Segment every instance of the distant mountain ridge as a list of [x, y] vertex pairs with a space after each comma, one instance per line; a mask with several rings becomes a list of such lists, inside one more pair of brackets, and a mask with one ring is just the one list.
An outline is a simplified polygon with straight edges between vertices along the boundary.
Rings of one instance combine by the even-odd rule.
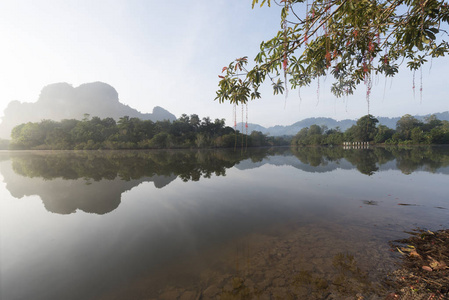
[[[44, 119], [59, 121], [63, 119], [83, 119], [85, 114], [102, 118], [111, 117], [117, 120], [124, 116], [134, 117], [146, 120], [158, 121], [163, 120], [176, 120], [176, 116], [159, 106], [154, 107], [152, 113], [142, 113], [120, 102], [117, 91], [110, 85], [102, 82], [84, 83], [76, 88], [67, 83], [57, 83], [48, 85], [43, 88], [37, 102], [33, 103], [11, 101], [4, 111], [4, 116], [0, 125], [0, 139], [10, 139], [11, 129], [20, 124], [30, 122], [39, 122]], [[271, 136], [295, 135], [303, 128], [313, 125], [326, 126], [330, 129], [338, 127], [343, 131], [356, 124], [356, 120], [345, 119], [340, 121], [330, 118], [318, 117], [320, 118], [307, 118], [287, 126], [278, 125], [266, 128], [258, 124], [248, 123], [248, 133], [258, 131]], [[377, 117], [379, 123], [395, 129], [396, 123], [400, 118]], [[434, 114], [438, 119], [449, 121], [449, 111]], [[419, 120], [423, 121], [429, 114], [421, 116], [414, 116]], [[241, 130], [243, 123], [237, 123], [237, 130]]]
[[[285, 135], [289, 136], [296, 135], [302, 128], [309, 127], [312, 125], [327, 126], [329, 130], [338, 127], [343, 131], [356, 124], [357, 120], [344, 119], [340, 121], [330, 118], [318, 117], [320, 118], [307, 118], [288, 126], [277, 125], [267, 128], [258, 124], [248, 123], [248, 134], [255, 130], [271, 136], [281, 136]], [[396, 129], [396, 122], [402, 117], [387, 118], [389, 117], [376, 117], [379, 121], [379, 123], [393, 129]], [[444, 112], [433, 114], [440, 120], [445, 120], [449, 121], [449, 110]], [[423, 116], [415, 115], [414, 117], [423, 122], [426, 118], [432, 114], [422, 115]], [[242, 127], [242, 123], [238, 123], [236, 127], [238, 131]]]
[[120, 102], [117, 91], [110, 85], [102, 82], [84, 83], [76, 88], [67, 83], [57, 83], [48, 85], [43, 88], [37, 102], [33, 103], [20, 102], [16, 100], [10, 102], [4, 112], [4, 116], [0, 125], [0, 138], [9, 139], [11, 131], [14, 127], [23, 123], [32, 122], [39, 122], [44, 119], [59, 121], [63, 119], [83, 119], [85, 114], [102, 118], [111, 117], [117, 120], [122, 116], [136, 117], [145, 120], [159, 121], [164, 120], [176, 120], [175, 116], [166, 110], [158, 106], [154, 107], [152, 113], [142, 113]]

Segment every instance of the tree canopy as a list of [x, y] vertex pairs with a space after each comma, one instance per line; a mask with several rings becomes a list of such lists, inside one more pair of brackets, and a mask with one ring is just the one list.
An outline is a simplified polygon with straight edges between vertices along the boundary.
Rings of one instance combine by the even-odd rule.
[[251, 5], [277, 5], [281, 7], [281, 27], [276, 36], [260, 44], [260, 51], [254, 59], [254, 64], [248, 65], [248, 57], [238, 58], [222, 69], [216, 99], [221, 103], [227, 101], [238, 104], [262, 97], [258, 89], [265, 80], [271, 81], [274, 94], [281, 94], [290, 88], [294, 89], [309, 85], [315, 78], [331, 75], [334, 79], [331, 90], [337, 97], [352, 94], [360, 83], [366, 84], [366, 93], [368, 98], [371, 91], [373, 74], [381, 74], [394, 77], [402, 63], [414, 72], [430, 59], [444, 56], [449, 50], [445, 28], [449, 22], [449, 7], [447, 1], [435, 0], [294, 0], [253, 0]]
[[394, 145], [398, 144], [403, 145], [432, 144], [449, 144], [449, 121], [444, 120], [440, 120], [434, 115], [430, 115], [423, 123], [407, 113], [396, 122], [396, 130], [383, 125], [376, 125], [380, 121], [371, 115], [366, 115], [357, 120], [357, 123], [343, 132], [338, 127], [334, 129], [328, 129], [324, 126], [313, 125], [301, 129], [293, 138], [291, 142], [291, 146], [301, 146], [312, 145], [316, 146], [323, 145], [344, 145], [345, 142], [354, 143], [366, 142], [370, 143]]
[[12, 131], [10, 149], [24, 149], [41, 150], [45, 149], [66, 150], [73, 149], [77, 150], [114, 149], [200, 148], [219, 148], [265, 146], [284, 145], [290, 142], [282, 137], [270, 137], [260, 132], [253, 132], [248, 136], [225, 125], [225, 119], [218, 119], [212, 120], [208, 117], [201, 118], [195, 114], [189, 115], [183, 114], [179, 119], [172, 122], [168, 120], [160, 121], [142, 120], [138, 118], [126, 116], [121, 117], [117, 122], [112, 118], [101, 119], [95, 115], [92, 119], [87, 113], [83, 120], [67, 119], [58, 122], [50, 120], [43, 120], [37, 123], [30, 122], [16, 126]]

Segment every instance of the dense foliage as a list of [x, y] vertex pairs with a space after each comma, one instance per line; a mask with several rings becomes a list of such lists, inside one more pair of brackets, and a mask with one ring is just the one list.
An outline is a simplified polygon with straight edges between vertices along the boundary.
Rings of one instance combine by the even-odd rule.
[[443, 121], [439, 120], [433, 115], [429, 116], [424, 123], [412, 116], [407, 114], [402, 117], [397, 121], [396, 130], [389, 128], [384, 125], [375, 126], [379, 121], [371, 115], [364, 116], [357, 121], [356, 125], [351, 126], [344, 133], [338, 129], [328, 129], [324, 126], [313, 125], [300, 130], [292, 140], [292, 145], [304, 146], [305, 145], [341, 145], [345, 142], [366, 142], [379, 144], [383, 143], [388, 144], [449, 144], [449, 121]]
[[183, 114], [180, 118], [172, 122], [167, 120], [154, 122], [149, 120], [142, 120], [138, 118], [121, 117], [117, 123], [113, 118], [86, 117], [82, 120], [68, 119], [58, 122], [50, 120], [44, 120], [35, 123], [31, 122], [17, 126], [12, 131], [10, 149], [59, 149], [63, 150], [74, 149], [84, 149], [88, 150], [99, 149], [146, 149], [173, 148], [244, 147], [275, 145], [286, 143], [281, 139], [269, 138], [260, 132], [253, 132], [249, 135], [245, 135], [225, 125], [225, 119], [217, 119], [213, 121], [208, 117], [201, 119], [195, 114], [188, 116]]
[[260, 2], [261, 6], [275, 2], [281, 9], [281, 27], [276, 36], [260, 44], [260, 51], [254, 59], [254, 64], [249, 67], [247, 57], [238, 58], [223, 68], [216, 99], [220, 102], [242, 103], [261, 97], [259, 87], [266, 80], [270, 80], [275, 94], [282, 93], [289, 88], [300, 88], [323, 76], [331, 76], [335, 79], [330, 90], [337, 96], [352, 94], [358, 84], [365, 82], [368, 100], [371, 89], [373, 75], [378, 74], [393, 76], [397, 73], [401, 64], [405, 63], [407, 68], [415, 72], [430, 58], [443, 57], [449, 50], [446, 28], [449, 22], [449, 7], [447, 1], [435, 0], [309, 0], [253, 0], [253, 6]]

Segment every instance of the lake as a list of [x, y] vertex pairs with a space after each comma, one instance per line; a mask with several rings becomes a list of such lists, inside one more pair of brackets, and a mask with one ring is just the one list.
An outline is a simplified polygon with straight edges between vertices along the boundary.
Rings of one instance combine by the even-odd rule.
[[2, 300], [19, 299], [338, 299], [363, 295], [368, 299], [381, 299], [390, 289], [385, 283], [386, 274], [396, 267], [400, 256], [390, 248], [389, 242], [409, 235], [405, 232], [420, 228], [434, 230], [449, 228], [449, 146], [434, 147], [353, 149], [333, 148], [279, 148], [232, 150], [108, 151], [30, 151], [0, 152], [0, 295]]

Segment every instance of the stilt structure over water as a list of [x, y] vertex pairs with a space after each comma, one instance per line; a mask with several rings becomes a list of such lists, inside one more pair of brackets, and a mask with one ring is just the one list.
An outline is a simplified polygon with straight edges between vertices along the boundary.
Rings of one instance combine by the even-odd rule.
[[343, 142], [343, 148], [346, 149], [369, 149], [370, 145], [370, 143], [368, 142]]

